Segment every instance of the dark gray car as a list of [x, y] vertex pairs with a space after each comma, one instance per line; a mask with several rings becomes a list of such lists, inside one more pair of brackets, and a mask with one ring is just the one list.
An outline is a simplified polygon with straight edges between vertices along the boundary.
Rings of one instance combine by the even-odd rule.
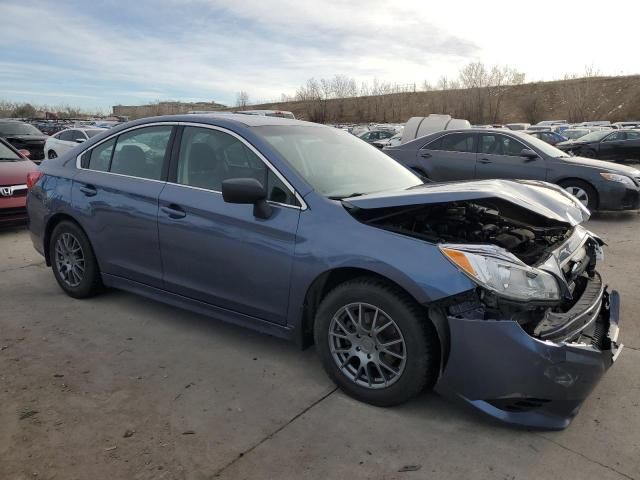
[[384, 152], [423, 177], [435, 181], [483, 179], [520, 179], [541, 180], [560, 185], [575, 196], [591, 210], [620, 210], [640, 208], [640, 170], [604, 161], [572, 156], [530, 135], [514, 131], [475, 129], [444, 131], [420, 138], [400, 146], [385, 148]]

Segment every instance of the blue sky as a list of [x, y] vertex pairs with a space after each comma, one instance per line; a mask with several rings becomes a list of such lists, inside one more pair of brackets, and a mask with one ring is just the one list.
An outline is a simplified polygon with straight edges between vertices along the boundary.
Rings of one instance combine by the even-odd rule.
[[[447, 2], [415, 1], [271, 0], [180, 0], [76, 1], [0, 0], [0, 18], [4, 19], [0, 35], [0, 99], [54, 105], [65, 104], [108, 111], [114, 104], [137, 104], [157, 100], [216, 101], [232, 105], [239, 90], [248, 91], [251, 100], [277, 99], [283, 93], [291, 94], [310, 77], [321, 78], [343, 73], [360, 81], [378, 80], [403, 84], [437, 80], [441, 75], [454, 76], [465, 63], [478, 60], [490, 64], [506, 64], [526, 72], [528, 80], [550, 80], [581, 71], [590, 64], [605, 74], [640, 73], [640, 56], [635, 54], [635, 20], [640, 12], [640, 3], [635, 0], [600, 10], [596, 37], [593, 29], [583, 30], [595, 20], [588, 0], [540, 3], [524, 12], [513, 2], [454, 0]], [[626, 15], [619, 14], [623, 5]]]

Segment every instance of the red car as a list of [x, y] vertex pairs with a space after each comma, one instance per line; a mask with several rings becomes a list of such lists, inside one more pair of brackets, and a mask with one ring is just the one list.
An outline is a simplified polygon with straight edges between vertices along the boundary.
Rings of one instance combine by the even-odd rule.
[[28, 184], [36, 181], [40, 173], [35, 164], [27, 158], [29, 152], [24, 150], [17, 150], [4, 140], [0, 138], [0, 225], [22, 223], [27, 220], [26, 201], [28, 188]]

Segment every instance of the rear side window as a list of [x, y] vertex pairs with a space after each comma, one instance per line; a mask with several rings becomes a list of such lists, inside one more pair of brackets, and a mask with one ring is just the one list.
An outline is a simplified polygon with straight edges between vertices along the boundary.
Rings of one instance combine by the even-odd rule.
[[83, 167], [99, 171], [109, 171], [109, 167], [113, 150], [115, 143], [115, 139], [112, 139], [99, 145], [85, 154], [82, 159]]
[[631, 131], [627, 131], [629, 132], [626, 132], [626, 139], [629, 140], [639, 140], [640, 138], [640, 132]]
[[113, 173], [142, 178], [160, 180], [162, 176], [162, 170], [172, 130], [172, 126], [159, 126], [136, 129], [118, 136], [109, 171]]
[[474, 145], [474, 134], [461, 133], [459, 134], [453, 134], [445, 135], [427, 145], [425, 148], [431, 150], [449, 151], [456, 152], [473, 153], [475, 152]]

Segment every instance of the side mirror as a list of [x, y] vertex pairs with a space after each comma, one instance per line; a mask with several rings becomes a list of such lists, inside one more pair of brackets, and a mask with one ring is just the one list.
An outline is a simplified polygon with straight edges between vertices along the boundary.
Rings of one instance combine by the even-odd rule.
[[26, 158], [30, 158], [31, 154], [31, 153], [29, 150], [25, 149], [22, 149], [18, 150], [18, 152], [19, 154]]
[[254, 204], [254, 216], [263, 219], [267, 219], [271, 217], [272, 213], [272, 208], [267, 202], [267, 193], [263, 185], [256, 178], [233, 178], [222, 181], [222, 195], [225, 202], [239, 204]]
[[85, 142], [87, 140], [83, 138], [78, 138], [74, 140], [75, 142], [80, 144], [81, 143]]
[[520, 155], [521, 157], [525, 157], [527, 160], [525, 161], [531, 161], [536, 159], [540, 156], [534, 151], [531, 149], [525, 148], [521, 150]]

